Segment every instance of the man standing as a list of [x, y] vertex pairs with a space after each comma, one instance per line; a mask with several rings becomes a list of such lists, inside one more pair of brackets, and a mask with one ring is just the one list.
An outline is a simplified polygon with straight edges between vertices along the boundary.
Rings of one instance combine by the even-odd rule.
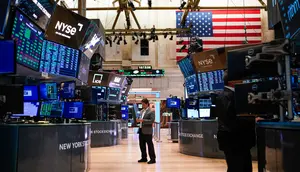
[[150, 158], [150, 162], [149, 160], [148, 164], [152, 164], [156, 163], [156, 157], [154, 149], [154, 147], [152, 139], [153, 130], [152, 126], [154, 122], [155, 118], [155, 112], [151, 110], [149, 102], [149, 100], [145, 98], [145, 99], [142, 100], [142, 106], [143, 110], [141, 111], [141, 115], [140, 119], [136, 119], [138, 120], [136, 121], [140, 123], [140, 127], [138, 131], [139, 135], [139, 144], [141, 152], [142, 158], [137, 162], [147, 162], [147, 157], [146, 146], [146, 142], [148, 146], [148, 151]]
[[225, 70], [224, 76], [224, 80], [225, 86], [223, 94], [218, 95], [214, 102], [212, 103], [216, 105], [216, 109], [218, 116], [218, 132], [217, 137], [219, 145], [220, 150], [224, 151], [226, 161], [228, 169], [227, 172], [252, 172], [252, 159], [250, 151], [253, 146], [255, 146], [256, 141], [255, 134], [255, 118], [249, 117], [238, 117], [236, 113], [235, 108], [234, 88], [228, 86], [227, 72]]

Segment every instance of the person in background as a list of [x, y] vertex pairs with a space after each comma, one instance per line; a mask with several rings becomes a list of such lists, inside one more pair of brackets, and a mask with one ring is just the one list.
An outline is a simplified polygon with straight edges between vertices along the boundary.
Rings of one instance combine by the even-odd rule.
[[147, 158], [146, 145], [146, 143], [148, 147], [148, 151], [150, 158], [150, 162], [149, 160], [148, 164], [152, 164], [156, 163], [156, 158], [153, 141], [152, 140], [153, 130], [152, 126], [154, 122], [155, 118], [155, 112], [151, 110], [149, 102], [149, 100], [145, 98], [145, 99], [142, 100], [142, 105], [141, 118], [136, 120], [136, 121], [140, 123], [140, 127], [138, 131], [139, 137], [139, 144], [141, 152], [141, 159], [137, 162], [141, 163], [142, 162], [147, 162]]
[[255, 146], [256, 142], [255, 129], [255, 117], [238, 117], [236, 113], [235, 108], [234, 88], [228, 86], [227, 70], [224, 74], [224, 81], [225, 87], [223, 93], [218, 95], [214, 103], [216, 106], [218, 117], [218, 129], [217, 138], [220, 150], [224, 151], [226, 162], [228, 167], [227, 172], [252, 172], [252, 157], [250, 152], [251, 148]]

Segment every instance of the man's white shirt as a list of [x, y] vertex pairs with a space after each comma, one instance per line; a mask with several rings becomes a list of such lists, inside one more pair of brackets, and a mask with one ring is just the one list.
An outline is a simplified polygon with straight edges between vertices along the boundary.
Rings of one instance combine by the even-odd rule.
[[[142, 111], [142, 115], [140, 119], [144, 119], [143, 118], [146, 112], [149, 108], [148, 106], [148, 108]], [[142, 122], [140, 122], [140, 128], [142, 128]]]

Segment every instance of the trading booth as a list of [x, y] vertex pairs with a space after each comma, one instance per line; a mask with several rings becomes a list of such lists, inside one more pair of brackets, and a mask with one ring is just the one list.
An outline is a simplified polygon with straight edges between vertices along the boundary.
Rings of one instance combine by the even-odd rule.
[[299, 8], [300, 5], [298, 1], [286, 1], [282, 0], [274, 1], [270, 0], [268, 5], [269, 19], [269, 28], [275, 30], [275, 38], [281, 38], [273, 41], [254, 45], [248, 44], [238, 47], [229, 47], [216, 49], [190, 55], [178, 62], [178, 64], [184, 76], [187, 95], [185, 102], [185, 110], [179, 122], [179, 136], [180, 152], [184, 154], [215, 158], [223, 158], [224, 154], [218, 149], [217, 136], [217, 130], [218, 126], [216, 110], [218, 107], [214, 103], [215, 97], [221, 94], [224, 87], [224, 80], [223, 82], [224, 69], [227, 69], [229, 84], [234, 88], [235, 96], [235, 110], [239, 120], [246, 119], [263, 118], [257, 122], [253, 122], [253, 126], [247, 126], [246, 128], [256, 130], [256, 137], [257, 143], [251, 152], [253, 159], [257, 159], [259, 172], [267, 171], [278, 172], [284, 171], [291, 172], [300, 170], [297, 160], [300, 154], [299, 149], [300, 141], [297, 135], [300, 131], [299, 118], [300, 113], [299, 108], [300, 69], [299, 46], [299, 22], [300, 17]]
[[[121, 96], [125, 97], [131, 84], [126, 82], [127, 78], [117, 76], [112, 74], [104, 75], [96, 75], [91, 81], [99, 85], [90, 84], [90, 61], [95, 53], [104, 55], [105, 40], [104, 29], [99, 28], [97, 23], [56, 4], [54, 0], [33, 1], [23, 0], [1, 0], [0, 11], [0, 131], [1, 138], [0, 159], [2, 163], [0, 171], [20, 172], [24, 171], [39, 172], [64, 172], [68, 171], [79, 172], [88, 171], [90, 166], [90, 150], [95, 133], [110, 134], [107, 140], [109, 146], [119, 142], [118, 138], [127, 138], [121, 132], [124, 128], [122, 124], [126, 119], [126, 107], [124, 97], [121, 102]], [[94, 121], [102, 121], [101, 126], [95, 128]], [[115, 112], [109, 113], [112, 104], [116, 107]], [[103, 97], [103, 101], [97, 101]], [[123, 112], [124, 116], [122, 121]]]

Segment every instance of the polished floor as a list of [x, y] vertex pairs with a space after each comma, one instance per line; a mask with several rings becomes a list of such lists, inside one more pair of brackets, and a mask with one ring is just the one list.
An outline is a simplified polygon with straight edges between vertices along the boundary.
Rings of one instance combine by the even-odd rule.
[[[158, 143], [155, 143], [157, 162], [156, 164], [150, 165], [143, 163], [137, 163], [137, 161], [140, 157], [140, 154], [138, 142], [138, 135], [131, 130], [129, 132], [128, 139], [122, 141], [122, 144], [117, 146], [100, 148], [92, 148], [92, 155], [91, 172], [178, 172], [199, 172], [197, 171], [206, 172], [226, 172], [226, 165], [224, 160], [204, 158], [189, 156], [179, 153], [178, 143], [172, 143], [167, 140], [167, 130], [162, 130], [162, 142]], [[257, 167], [257, 163], [253, 163], [254, 172], [256, 172]]]

